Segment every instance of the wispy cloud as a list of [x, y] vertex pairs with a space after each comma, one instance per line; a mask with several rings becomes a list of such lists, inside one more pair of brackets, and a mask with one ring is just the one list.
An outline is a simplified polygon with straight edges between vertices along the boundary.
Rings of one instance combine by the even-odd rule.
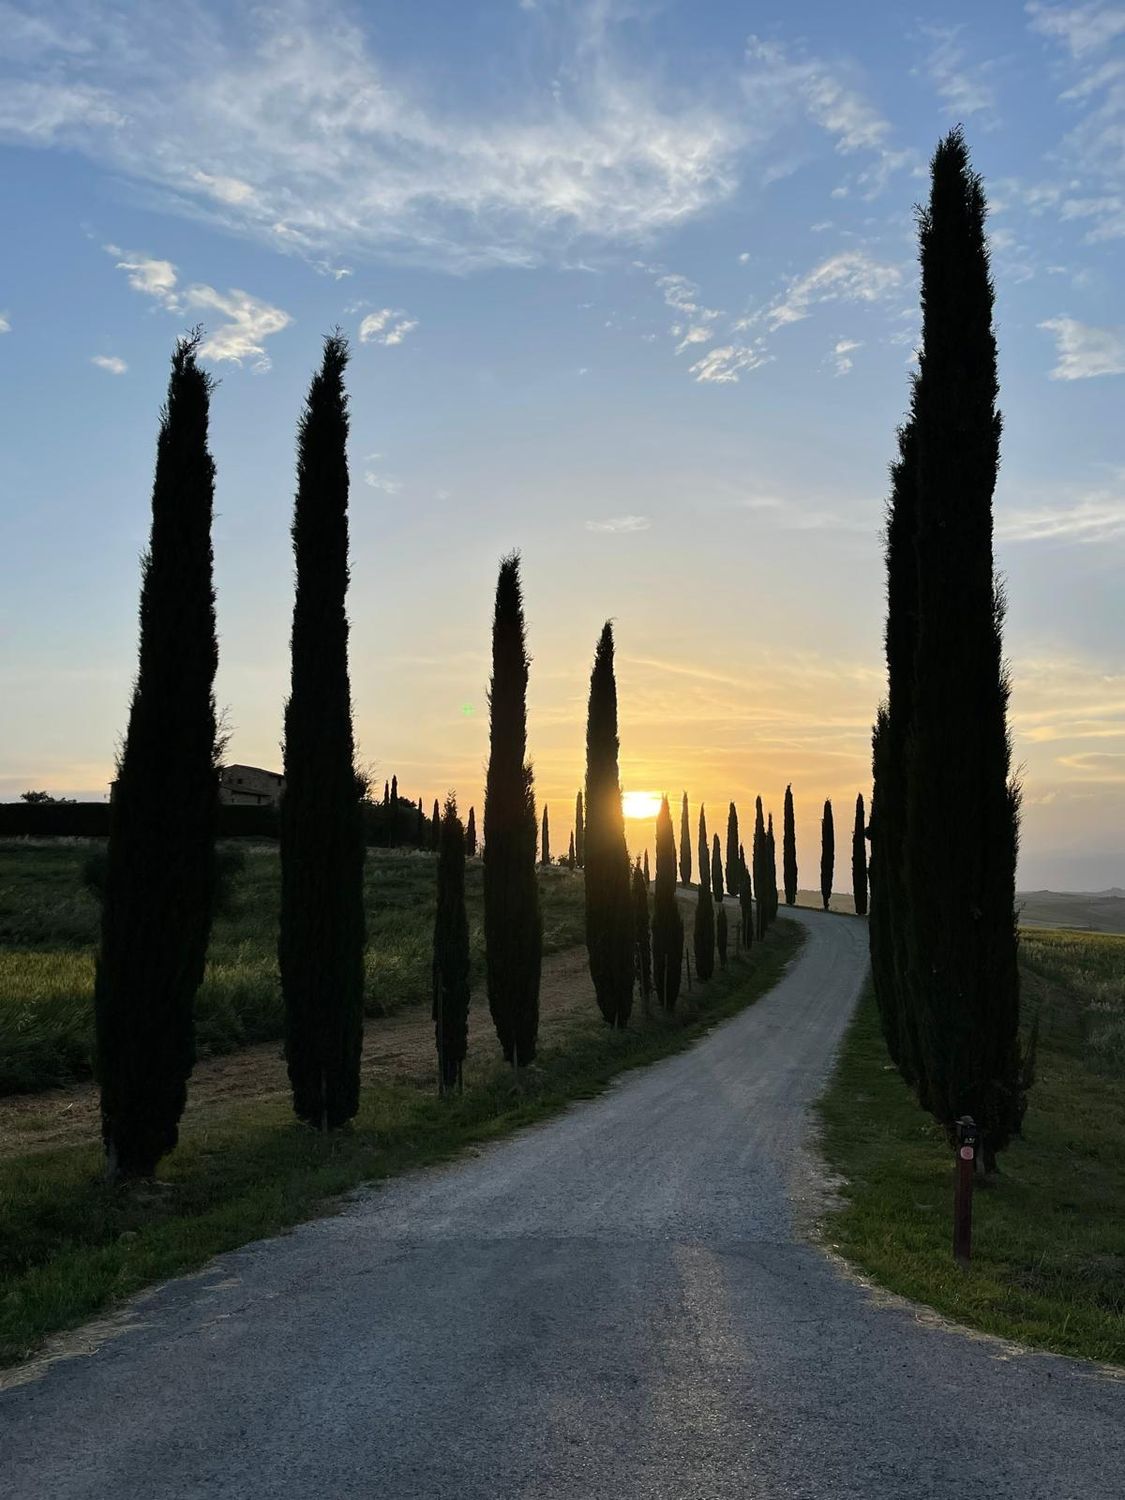
[[0, 334], [11, 332], [11, 324], [9, 316], [6, 312], [0, 312]]
[[933, 45], [927, 61], [926, 69], [944, 108], [952, 118], [964, 120], [974, 115], [984, 115], [986, 124], [995, 122], [996, 96], [989, 78], [991, 67], [987, 61], [972, 62], [963, 43], [964, 25], [947, 26], [927, 25], [921, 29]]
[[1066, 499], [1042, 506], [1009, 510], [1003, 507], [998, 508], [996, 523], [997, 536], [1002, 540], [1016, 542], [1098, 543], [1103, 544], [1125, 539], [1125, 473], [1118, 487], [1102, 489], [1087, 495]]
[[264, 346], [265, 339], [285, 329], [293, 321], [289, 313], [239, 289], [231, 289], [224, 293], [209, 285], [200, 283], [180, 288], [177, 267], [169, 261], [135, 253], [126, 255], [117, 245], [109, 244], [103, 248], [116, 259], [116, 268], [125, 271], [131, 287], [173, 313], [180, 314], [187, 310], [218, 313], [224, 321], [205, 335], [199, 353], [214, 360], [240, 364], [249, 359], [255, 371], [260, 373], [270, 370], [271, 362]]
[[1074, 380], [1125, 373], [1125, 329], [1093, 327], [1064, 315], [1041, 322], [1038, 326], [1055, 335], [1058, 362], [1050, 373], [1050, 378], [1057, 380]]
[[599, 533], [622, 534], [639, 532], [651, 528], [651, 519], [645, 516], [633, 515], [625, 515], [601, 520], [587, 520], [585, 526], [588, 531]]
[[364, 483], [374, 489], [388, 495], [394, 495], [400, 492], [403, 487], [402, 482], [392, 477], [380, 474], [373, 470], [369, 470], [364, 473]]
[[863, 248], [841, 252], [824, 260], [808, 272], [793, 279], [785, 291], [761, 314], [771, 332], [783, 326], [807, 318], [813, 305], [837, 301], [873, 304], [895, 294], [904, 282], [901, 266], [877, 261]]
[[115, 356], [96, 355], [91, 357], [90, 362], [94, 365], [110, 374], [119, 375], [126, 373], [128, 366], [125, 360]]
[[854, 362], [851, 356], [854, 351], [862, 347], [862, 341], [843, 339], [837, 341], [833, 348], [832, 355], [836, 376], [844, 376], [850, 373], [854, 366]]
[[1103, 3], [1099, 0], [1085, 0], [1076, 4], [1048, 4], [1032, 0], [1026, 7], [1033, 29], [1044, 36], [1061, 41], [1076, 59], [1100, 50], [1116, 38], [1125, 34], [1125, 8], [1116, 3]]
[[712, 349], [701, 359], [689, 368], [697, 383], [737, 383], [741, 372], [750, 371], [768, 362], [770, 357], [766, 352], [763, 341], [759, 339], [750, 344], [730, 344]]
[[555, 84], [481, 114], [460, 112], [418, 76], [397, 75], [351, 10], [332, 0], [279, 0], [267, 7], [226, 8], [206, 1], [179, 10], [175, 27], [156, 6], [121, 12], [106, 0], [67, 5], [66, 24], [33, 32], [38, 7], [25, 0], [9, 8], [27, 38], [16, 75], [0, 91], [0, 134], [29, 144], [69, 146], [167, 194], [168, 207], [205, 217], [316, 260], [350, 249], [398, 254], [461, 271], [482, 264], [526, 264], [558, 256], [575, 237], [634, 241], [690, 218], [733, 193], [747, 132], [736, 111], [671, 97], [658, 83], [618, 64], [607, 10], [593, 27], [585, 10], [559, 21], [564, 65], [552, 68]]
[[360, 343], [374, 342], [386, 346], [395, 346], [401, 344], [408, 335], [418, 327], [418, 320], [407, 316], [401, 309], [382, 308], [365, 316], [359, 326]]

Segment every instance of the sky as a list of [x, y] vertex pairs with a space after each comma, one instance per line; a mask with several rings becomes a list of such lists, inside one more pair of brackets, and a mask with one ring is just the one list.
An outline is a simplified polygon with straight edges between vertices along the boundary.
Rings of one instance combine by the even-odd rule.
[[201, 323], [204, 361], [217, 377], [210, 434], [218, 470], [215, 539], [221, 659], [217, 690], [234, 760], [278, 769], [293, 583], [290, 537], [296, 419], [325, 334], [338, 324], [351, 338], [351, 671], [360, 762], [427, 804], [451, 788], [480, 814], [487, 747], [489, 632], [498, 558], [521, 549], [530, 652], [529, 745], [556, 852], [564, 849], [582, 776], [588, 671], [603, 620], [616, 621], [622, 786], [703, 800], [720, 833], [732, 798], [746, 820], [758, 793], [779, 818], [785, 784], [794, 785], [802, 885], [816, 885], [822, 800], [837, 811], [837, 889], [850, 888], [847, 848], [856, 793], [870, 791], [870, 726], [884, 687], [881, 528], [896, 427], [905, 413], [918, 326], [915, 218], [934, 144], [961, 121], [990, 201], [1004, 435], [996, 513], [998, 565], [1007, 580], [1014, 756], [1025, 784], [1020, 886], [1089, 889], [1125, 884], [1125, 447], [1121, 418], [1125, 381], [1125, 3], [724, 3], [720, 0], [453, 0], [147, 4], [0, 0], [0, 184], [8, 225], [0, 243], [0, 800], [33, 788], [103, 798], [126, 717], [135, 662], [138, 560], [147, 536], [156, 432], [174, 338]]

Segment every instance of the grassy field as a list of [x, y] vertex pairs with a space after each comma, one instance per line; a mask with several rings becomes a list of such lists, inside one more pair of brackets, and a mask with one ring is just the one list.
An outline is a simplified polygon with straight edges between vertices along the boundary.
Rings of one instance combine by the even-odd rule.
[[[84, 883], [83, 868], [98, 846], [85, 840], [0, 843], [0, 1095], [39, 1089], [91, 1076], [93, 964], [99, 905]], [[282, 1017], [276, 961], [280, 866], [275, 845], [251, 845], [239, 851], [242, 868], [232, 877], [228, 896], [214, 926], [207, 972], [196, 1006], [199, 1056], [217, 1055], [280, 1036]], [[436, 856], [416, 852], [368, 850], [365, 876], [368, 928], [366, 1013], [374, 1016], [429, 999]], [[545, 952], [552, 953], [581, 941], [584, 934], [582, 878], [556, 866], [541, 873]], [[483, 964], [481, 862], [473, 859], [467, 869], [467, 899], [474, 966]]]
[[1125, 1365], [1125, 938], [1084, 933], [1021, 932], [1021, 955], [1025, 1017], [1039, 1009], [1041, 1024], [1039, 1060], [1022, 1138], [1003, 1154], [997, 1179], [974, 1193], [974, 1259], [967, 1273], [955, 1268], [951, 1255], [952, 1161], [942, 1134], [916, 1104], [890, 1064], [880, 1034], [873, 996], [869, 989], [847, 1035], [835, 1075], [821, 1104], [825, 1155], [845, 1181], [839, 1206], [825, 1221], [825, 1240], [880, 1283], [973, 1327], [1054, 1351]]
[[[194, 1086], [179, 1148], [161, 1165], [161, 1183], [109, 1188], [100, 1179], [101, 1158], [93, 1118], [81, 1136], [61, 1147], [43, 1147], [33, 1130], [17, 1152], [0, 1150], [0, 1364], [24, 1358], [50, 1333], [74, 1326], [153, 1281], [196, 1267], [210, 1257], [324, 1210], [327, 1200], [358, 1185], [448, 1157], [470, 1144], [489, 1140], [600, 1090], [616, 1074], [683, 1048], [718, 1020], [737, 1012], [773, 986], [801, 942], [801, 928], [780, 920], [767, 938], [705, 985], [695, 984], [674, 1016], [635, 1014], [625, 1032], [608, 1031], [597, 1012], [583, 951], [546, 960], [539, 1058], [517, 1084], [500, 1059], [482, 991], [474, 993], [465, 1093], [442, 1101], [435, 1094], [432, 1027], [425, 1012], [369, 1021], [365, 1049], [373, 1065], [365, 1077], [360, 1113], [350, 1129], [325, 1137], [294, 1123], [280, 1065], [274, 1056], [275, 1088], [246, 1097], [251, 1053], [205, 1065], [199, 1072], [228, 1075], [226, 1089]], [[11, 1098], [0, 1109], [16, 1122], [30, 1109], [72, 1113], [72, 1100], [96, 1094], [86, 1085], [38, 1099]], [[381, 1033], [393, 1033], [390, 1044], [380, 1049]]]

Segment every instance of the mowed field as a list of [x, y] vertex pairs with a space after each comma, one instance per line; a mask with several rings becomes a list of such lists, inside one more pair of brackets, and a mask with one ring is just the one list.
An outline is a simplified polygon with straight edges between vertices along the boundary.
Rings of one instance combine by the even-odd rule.
[[[92, 994], [99, 907], [84, 873], [101, 848], [94, 840], [0, 842], [0, 1095], [35, 1091], [92, 1076]], [[276, 961], [280, 871], [276, 845], [231, 843], [220, 846], [232, 869], [214, 927], [206, 976], [195, 1006], [199, 1056], [220, 1056], [282, 1035], [282, 1012]], [[429, 1000], [436, 858], [423, 852], [368, 850], [365, 873], [368, 936], [365, 1010], [373, 1018]], [[560, 866], [541, 872], [545, 952], [551, 954], [583, 941], [583, 880]], [[480, 973], [483, 962], [483, 869], [479, 860], [467, 862], [467, 901], [474, 968]]]

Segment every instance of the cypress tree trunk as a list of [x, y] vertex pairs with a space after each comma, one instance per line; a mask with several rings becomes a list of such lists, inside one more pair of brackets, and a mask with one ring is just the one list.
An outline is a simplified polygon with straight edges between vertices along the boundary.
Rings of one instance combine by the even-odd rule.
[[618, 766], [618, 722], [612, 625], [607, 620], [598, 643], [590, 683], [587, 736], [587, 770], [585, 804], [586, 878], [585, 882], [586, 936], [590, 967], [599, 1007], [607, 1024], [624, 1029], [631, 1011], [633, 991], [633, 919], [629, 860], [625, 841]]
[[726, 857], [726, 893], [734, 897], [738, 893], [740, 874], [738, 824], [737, 809], [732, 800], [729, 805], [727, 832]]
[[920, 220], [923, 316], [920, 383], [916, 407], [918, 451], [917, 530], [918, 612], [912, 733], [909, 748], [905, 871], [910, 995], [916, 1008], [927, 1106], [953, 1137], [957, 1117], [971, 1113], [980, 1128], [986, 1169], [1021, 1126], [1025, 1100], [1018, 1032], [1019, 998], [1014, 890], [1019, 793], [1011, 779], [1007, 712], [1009, 685], [1002, 658], [1003, 599], [993, 573], [992, 502], [999, 461], [1000, 420], [984, 193], [959, 130], [942, 141], [933, 157], [931, 202]]
[[638, 861], [632, 876], [632, 891], [634, 922], [635, 979], [641, 995], [644, 1012], [648, 1013], [649, 998], [652, 990], [652, 966], [648, 888]]
[[824, 911], [829, 909], [834, 873], [834, 832], [833, 813], [830, 800], [825, 800], [822, 818], [821, 891]]
[[180, 339], [175, 350], [157, 446], [150, 543], [142, 564], [138, 670], [112, 805], [94, 998], [102, 1129], [108, 1178], [151, 1176], [160, 1158], [175, 1146], [194, 1059], [193, 1003], [204, 969], [216, 889], [215, 839], [218, 756], [213, 688], [217, 662], [211, 536], [215, 469], [207, 444], [211, 379], [196, 366], [197, 338]]
[[866, 839], [866, 828], [863, 796], [859, 793], [856, 804], [855, 823], [853, 831], [852, 867], [853, 894], [856, 913], [862, 916], [867, 915], [868, 905], [868, 889]]
[[535, 865], [536, 825], [532, 767], [526, 760], [526, 699], [529, 663], [527, 654], [518, 554], [514, 553], [501, 561], [495, 599], [492, 676], [490, 686], [490, 751], [484, 807], [484, 917], [489, 1006], [505, 1059], [516, 1067], [528, 1065], [536, 1055], [541, 971], [542, 923]]
[[654, 894], [652, 937], [654, 984], [658, 1002], [668, 1013], [674, 1010], [680, 987], [683, 956], [684, 932], [683, 921], [675, 898], [676, 878], [676, 850], [669, 804], [666, 795], [662, 800], [656, 823], [656, 876]]
[[765, 825], [761, 798], [757, 796], [755, 804], [755, 820], [752, 853], [753, 888], [756, 899], [755, 924], [757, 937], [760, 941], [764, 937], [768, 921], [766, 894], [768, 885], [766, 873]]
[[[891, 468], [891, 496], [887, 513], [885, 560], [887, 581], [887, 617], [885, 639], [889, 698], [879, 714], [873, 735], [873, 797], [871, 821], [871, 895], [869, 933], [873, 981], [883, 1034], [890, 1054], [908, 1083], [920, 1084], [917, 1025], [909, 995], [907, 941], [909, 921], [904, 862], [908, 747], [913, 723], [914, 661], [917, 639], [918, 573], [916, 549], [918, 449], [914, 416], [898, 433], [898, 458]], [[915, 381], [912, 404], [917, 408], [921, 386]]]
[[728, 922], [725, 908], [720, 899], [716, 912], [716, 939], [720, 968], [725, 970], [727, 962], [728, 936]]
[[466, 832], [466, 853], [469, 858], [475, 856], [477, 847], [475, 816], [475, 808], [471, 806], [469, 810]]
[[724, 888], [722, 860], [718, 833], [713, 835], [711, 858], [711, 882], [716, 907], [722, 907]]
[[298, 1118], [323, 1130], [340, 1126], [358, 1109], [363, 1022], [364, 946], [362, 787], [355, 769], [348, 664], [348, 625], [345, 607], [348, 578], [348, 417], [344, 378], [349, 349], [341, 335], [326, 338], [322, 369], [313, 377], [299, 429], [297, 490], [292, 531], [296, 570], [296, 591], [293, 616], [291, 693], [285, 710], [284, 787], [280, 808], [281, 902], [278, 964], [286, 1015], [286, 1058]]
[[585, 841], [584, 818], [583, 793], [579, 790], [576, 801], [575, 831], [574, 835], [576, 864], [580, 867], [585, 867]]
[[451, 794], [447, 799], [440, 828], [436, 910], [433, 946], [433, 1015], [438, 1062], [440, 1092], [446, 1092], [457, 1084], [467, 1051], [468, 1017], [470, 1002], [470, 956], [469, 933], [465, 902], [465, 835], [457, 810], [455, 797]]
[[710, 893], [711, 887], [711, 870], [710, 853], [705, 815], [705, 806], [701, 802], [698, 825], [698, 844], [699, 888], [701, 892], [705, 887]]
[[709, 861], [704, 860], [696, 906], [693, 934], [693, 945], [697, 976], [702, 981], [710, 979], [714, 971], [715, 943], [715, 919], [709, 879], [705, 877]]
[[440, 847], [442, 816], [439, 807], [439, 801], [434, 799], [430, 833], [431, 837], [430, 845], [433, 851], [437, 852]]
[[783, 814], [783, 875], [786, 905], [793, 906], [796, 902], [798, 883], [798, 870], [796, 852], [794, 807], [791, 786], [787, 786], [785, 794]]
[[685, 886], [690, 885], [692, 870], [691, 839], [687, 794], [685, 790], [682, 801], [679, 861], [679, 867], [681, 883]]
[[545, 803], [542, 816], [541, 851], [541, 861], [544, 866], [550, 866], [550, 861], [549, 821], [547, 805]]

